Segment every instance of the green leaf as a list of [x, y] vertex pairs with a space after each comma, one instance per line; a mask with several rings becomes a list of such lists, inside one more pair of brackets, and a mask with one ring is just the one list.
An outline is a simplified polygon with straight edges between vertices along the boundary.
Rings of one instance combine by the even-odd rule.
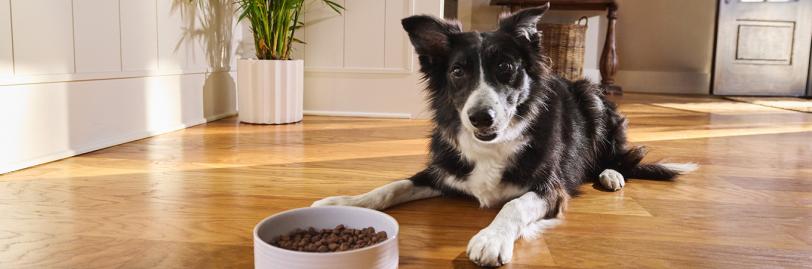
[[334, 2], [330, 0], [322, 0], [323, 2], [336, 12], [336, 13], [341, 14], [341, 10], [344, 10], [344, 7], [339, 4]]
[[[304, 0], [235, 0], [238, 14], [238, 21], [242, 21], [247, 20], [250, 24], [250, 28], [254, 36], [254, 43], [257, 51], [256, 54], [259, 59], [289, 59], [292, 48], [292, 42], [301, 43], [306, 43], [296, 38], [295, 34], [297, 30], [304, 26], [304, 23], [300, 21], [300, 14], [304, 6]], [[322, 0], [320, 1], [340, 15], [345, 8], [332, 0]], [[205, 8], [206, 2], [211, 0], [187, 0], [190, 2], [199, 1], [200, 6]]]

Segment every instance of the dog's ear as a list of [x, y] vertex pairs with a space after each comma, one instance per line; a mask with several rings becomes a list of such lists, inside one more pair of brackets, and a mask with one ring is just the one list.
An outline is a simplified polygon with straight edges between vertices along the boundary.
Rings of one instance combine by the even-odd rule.
[[549, 2], [542, 6], [524, 9], [512, 14], [509, 14], [501, 17], [499, 21], [499, 31], [507, 33], [517, 38], [528, 41], [538, 40], [537, 32], [537, 25], [544, 13], [550, 8]]
[[450, 22], [430, 16], [422, 15], [418, 15], [405, 18], [401, 22], [403, 27], [407, 33], [418, 55], [423, 56], [434, 57], [447, 54], [449, 50], [449, 35], [453, 33], [457, 33], [461, 32], [461, 28], [458, 22]]

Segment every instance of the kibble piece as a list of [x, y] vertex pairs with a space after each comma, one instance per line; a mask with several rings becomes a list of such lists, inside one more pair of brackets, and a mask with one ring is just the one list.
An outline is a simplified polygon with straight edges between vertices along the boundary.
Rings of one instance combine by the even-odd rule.
[[317, 229], [313, 227], [309, 227], [305, 229], [298, 228], [289, 233], [272, 238], [268, 243], [281, 248], [297, 251], [312, 252], [332, 252], [352, 250], [367, 247], [385, 241], [388, 237], [385, 231], [376, 232], [373, 227], [369, 227], [358, 229], [349, 228], [342, 224], [332, 229]]

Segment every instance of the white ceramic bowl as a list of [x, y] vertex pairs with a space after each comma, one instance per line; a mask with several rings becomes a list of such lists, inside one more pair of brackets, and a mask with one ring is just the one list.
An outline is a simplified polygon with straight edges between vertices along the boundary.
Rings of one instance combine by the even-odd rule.
[[[364, 208], [340, 206], [302, 208], [285, 211], [266, 218], [257, 224], [254, 230], [254, 260], [256, 269], [319, 269], [323, 268], [338, 269], [356, 269], [360, 268], [371, 269], [392, 269], [397, 268], [399, 259], [397, 237], [399, 228], [396, 220], [387, 214], [374, 210]], [[378, 231], [385, 231], [389, 238], [383, 242], [364, 248], [340, 252], [317, 253], [293, 251], [273, 246], [266, 242], [271, 238], [288, 233], [297, 228], [305, 229], [312, 226], [318, 229], [333, 228], [340, 224], [353, 228], [373, 227]]]

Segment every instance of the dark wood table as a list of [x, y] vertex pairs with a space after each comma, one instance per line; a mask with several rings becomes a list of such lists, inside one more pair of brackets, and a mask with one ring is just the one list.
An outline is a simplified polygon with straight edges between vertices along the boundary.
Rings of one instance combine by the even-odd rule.
[[616, 49], [616, 43], [615, 34], [618, 6], [615, 0], [491, 0], [489, 5], [504, 6], [510, 7], [511, 12], [523, 8], [542, 5], [549, 2], [552, 10], [606, 10], [608, 13], [607, 17], [609, 22], [606, 34], [605, 42], [600, 60], [601, 85], [608, 94], [622, 95], [622, 87], [615, 85], [614, 76], [617, 72], [618, 60]]

